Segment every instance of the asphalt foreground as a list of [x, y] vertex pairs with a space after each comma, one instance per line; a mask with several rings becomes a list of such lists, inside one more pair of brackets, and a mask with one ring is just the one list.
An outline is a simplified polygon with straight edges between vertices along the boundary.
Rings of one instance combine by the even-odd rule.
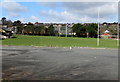
[[46, 47], [39, 47], [21, 46], [2, 46], [2, 78], [8, 80], [118, 80], [118, 49], [103, 49], [85, 48], [64, 48]]

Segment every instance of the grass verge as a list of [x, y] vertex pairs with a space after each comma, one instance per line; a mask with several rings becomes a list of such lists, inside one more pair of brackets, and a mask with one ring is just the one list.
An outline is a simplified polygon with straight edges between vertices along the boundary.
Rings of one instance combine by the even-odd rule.
[[9, 38], [11, 39], [0, 40], [1, 43], [2, 41], [2, 45], [10, 45], [25, 46], [40, 46], [55, 47], [71, 47], [69, 46], [74, 47], [89, 47], [104, 48], [118, 48], [117, 45], [117, 40], [107, 39], [100, 39], [100, 46], [97, 46], [97, 39], [93, 38], [84, 38], [70, 37], [66, 37], [68, 38], [64, 37], [48, 36], [37, 36], [21, 35], [16, 35], [17, 38]]

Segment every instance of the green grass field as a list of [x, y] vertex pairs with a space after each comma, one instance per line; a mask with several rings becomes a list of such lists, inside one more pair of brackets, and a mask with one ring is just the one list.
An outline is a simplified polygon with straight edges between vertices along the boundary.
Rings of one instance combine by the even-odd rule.
[[[96, 41], [97, 43], [97, 39], [93, 38], [81, 38], [73, 37], [69, 37], [65, 38], [67, 37], [63, 37], [47, 36], [37, 36], [21, 35], [16, 35], [17, 38], [12, 38], [3, 40], [0, 40], [1, 41], [2, 41], [2, 45], [15, 45], [20, 46], [18, 45], [27, 46], [41, 46], [56, 47], [71, 47], [69, 46], [74, 47], [98, 47], [97, 45]], [[102, 48], [118, 48], [117, 45], [117, 40], [105, 39], [100, 39], [100, 45], [99, 47]]]

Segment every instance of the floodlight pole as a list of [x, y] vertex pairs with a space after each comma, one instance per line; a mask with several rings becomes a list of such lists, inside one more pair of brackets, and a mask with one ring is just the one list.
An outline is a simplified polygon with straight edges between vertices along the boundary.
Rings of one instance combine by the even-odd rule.
[[97, 35], [98, 33], [97, 40], [97, 46], [99, 46], [100, 45], [99, 34], [100, 29], [99, 28], [100, 27], [99, 22], [99, 9], [98, 7], [98, 30]]
[[[120, 33], [119, 30], [120, 30], [120, 27], [119, 27], [119, 22], [118, 22], [118, 29], [117, 30], [118, 30], [117, 39], [118, 40], [117, 42], [117, 46], [119, 47], [119, 36], [120, 36], [119, 32]], [[119, 20], [118, 20], [119, 21]]]
[[119, 33], [120, 29], [120, 18], [119, 20], [120, 16], [119, 13], [120, 15], [119, 11], [120, 13], [120, 2], [118, 2], [118, 26], [117, 33], [118, 31], [117, 38], [118, 41], [117, 42], [118, 49], [119, 47], [119, 45], [120, 41], [119, 43], [120, 35], [120, 31]]

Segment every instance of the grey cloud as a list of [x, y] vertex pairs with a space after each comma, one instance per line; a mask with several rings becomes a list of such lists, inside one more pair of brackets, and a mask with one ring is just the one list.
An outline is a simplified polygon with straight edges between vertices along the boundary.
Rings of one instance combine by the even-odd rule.
[[2, 8], [7, 10], [9, 15], [14, 16], [18, 16], [18, 14], [22, 12], [26, 12], [27, 11], [27, 7], [23, 6], [16, 2], [2, 2], [1, 4], [3, 5], [0, 5]]
[[[109, 3], [101, 2], [62, 2], [64, 3], [59, 3], [59, 6], [58, 4], [57, 6], [58, 2], [57, 4], [55, 3], [45, 3], [41, 5], [47, 7], [51, 9], [52, 12], [51, 13], [49, 9], [49, 11], [41, 11], [40, 14], [41, 15], [49, 19], [59, 20], [66, 21], [64, 20], [68, 21], [72, 21], [70, 20], [76, 21], [80, 21], [85, 20], [83, 21], [87, 20], [86, 21], [88, 20], [91, 21], [93, 19], [94, 21], [97, 20], [98, 14], [98, 8], [100, 8], [99, 14], [100, 12], [100, 18], [105, 20], [106, 19], [110, 20], [111, 19], [114, 17], [115, 20], [115, 16], [117, 20], [116, 14], [117, 16], [117, 3], [111, 3], [107, 2]], [[66, 14], [62, 14], [65, 12], [58, 12], [53, 9], [55, 8], [60, 8], [67, 12]], [[70, 16], [68, 17], [67, 14], [68, 15]], [[74, 17], [70, 17], [71, 16], [72, 16]], [[71, 18], [71, 20], [69, 19]], [[74, 18], [75, 17], [77, 18]]]
[[100, 14], [104, 16], [106, 16], [117, 13], [116, 10], [117, 12], [117, 8], [115, 9], [111, 9], [111, 6], [117, 5], [114, 3], [115, 4], [111, 3], [107, 3], [99, 2], [100, 3], [96, 2], [92, 3], [94, 2], [84, 3], [86, 2], [82, 3], [84, 2], [80, 3], [68, 3], [66, 4], [65, 2], [64, 7], [64, 9], [69, 12], [72, 13], [82, 15], [94, 16], [93, 17], [96, 15], [97, 15], [98, 11], [98, 8], [100, 8]]

